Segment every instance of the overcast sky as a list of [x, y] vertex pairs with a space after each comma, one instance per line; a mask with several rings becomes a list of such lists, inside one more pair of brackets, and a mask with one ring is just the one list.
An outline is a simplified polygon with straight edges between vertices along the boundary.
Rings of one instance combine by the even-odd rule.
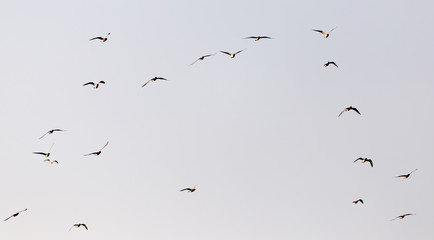
[[[29, 209], [15, 218], [0, 223], [0, 239], [16, 240], [39, 239], [50, 240], [71, 239], [237, 240], [290, 239], [313, 240], [409, 239], [430, 240], [434, 238], [434, 113], [434, 26], [434, 2], [429, 0], [403, 1], [287, 1], [205, 1], [201, 0], [165, 1], [5, 1], [0, 3], [0, 51], [1, 152], [0, 183], [1, 195], [0, 216], [3, 220], [19, 210]], [[59, 161], [58, 165], [43, 162], [44, 157], [31, 153], [37, 151], [47, 152], [53, 143], [50, 159]], [[311, 29], [328, 30], [337, 27], [327, 39]], [[346, 112], [338, 119], [338, 114], [351, 104], [362, 113]], [[67, 130], [37, 139], [53, 127]], [[360, 161], [353, 163], [359, 156], [373, 159], [374, 167]], [[83, 83], [102, 80], [106, 83], [95, 89]], [[144, 83], [157, 75], [170, 80], [151, 82], [142, 89]], [[103, 36], [110, 32], [107, 42], [89, 41], [92, 37]], [[82, 156], [99, 150], [109, 140], [109, 145], [98, 156]], [[74, 223], [86, 223], [90, 230], [83, 228], [68, 230]], [[264, 35], [274, 38], [255, 41], [244, 37]], [[233, 59], [219, 51], [234, 52], [245, 49]], [[198, 185], [194, 193], [178, 192], [183, 188]], [[200, 55], [217, 54], [191, 65]], [[334, 61], [339, 67], [320, 68], [328, 61]], [[394, 177], [416, 170], [407, 180]], [[405, 213], [416, 214], [402, 219], [390, 220]], [[351, 204], [361, 197], [365, 204]]]

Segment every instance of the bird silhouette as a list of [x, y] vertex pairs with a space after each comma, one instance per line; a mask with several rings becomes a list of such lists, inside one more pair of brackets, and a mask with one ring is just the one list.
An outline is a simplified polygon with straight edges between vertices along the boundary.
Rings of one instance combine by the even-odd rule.
[[89, 154], [85, 154], [84, 156], [95, 155], [96, 156], [100, 155], [103, 149], [107, 146], [109, 142], [107, 140], [107, 142], [99, 151], [90, 153]]
[[197, 62], [197, 61], [202, 60], [203, 60], [207, 57], [213, 56], [217, 54], [216, 53], [214, 54], [204, 55], [200, 57], [192, 63], [191, 62], [190, 66]]
[[88, 226], [87, 228], [86, 224], [81, 223], [75, 224], [68, 230], [71, 231], [71, 229], [75, 227], [76, 228], [78, 228], [82, 226], [87, 230], [88, 230]]
[[155, 82], [157, 80], [163, 80], [168, 81], [168, 80], [162, 77], [155, 77], [151, 79], [146, 82], [142, 87], [145, 87], [148, 83], [152, 81]]
[[414, 172], [419, 169], [416, 169], [407, 174], [396, 176], [397, 178], [401, 178], [406, 179]]
[[40, 137], [39, 139], [41, 139], [48, 134], [51, 134], [57, 131], [64, 131], [66, 130], [58, 129], [53, 129], [51, 130], [50, 130]]
[[331, 32], [335, 29], [338, 27], [336, 27], [332, 29], [327, 33], [326, 34], [323, 30], [319, 30], [313, 29], [312, 30], [320, 33], [323, 34], [324, 38], [328, 38], [329, 37]]
[[53, 146], [54, 146], [54, 142], [47, 153], [43, 152], [33, 152], [33, 154], [37, 154], [42, 155], [46, 157], [49, 157], [50, 156], [50, 152]]
[[235, 58], [235, 56], [245, 50], [245, 49], [241, 50], [237, 51], [239, 52], [233, 53], [232, 53], [224, 51], [220, 51], [220, 52], [228, 55], [232, 58]]
[[185, 188], [180, 190], [180, 192], [185, 191], [187, 191], [191, 193], [195, 191], [196, 189], [196, 185], [192, 188]]
[[356, 159], [353, 163], [354, 163], [360, 160], [363, 162], [361, 163], [369, 162], [372, 168], [373, 166], [373, 161], [371, 159], [365, 158], [359, 157], [361, 158]]
[[346, 108], [342, 111], [341, 111], [339, 115], [337, 116], [339, 117], [345, 112], [352, 110], [356, 112], [360, 115], [362, 114], [355, 108], [351, 106]]
[[323, 67], [327, 67], [331, 64], [336, 66], [338, 69], [338, 66], [335, 62], [331, 61], [332, 62], [329, 61], [323, 65]]
[[364, 204], [363, 200], [361, 199], [357, 199], [359, 200], [356, 200], [351, 203], [356, 204], [359, 202], [363, 204]]
[[49, 159], [45, 159], [44, 162], [49, 162], [51, 164], [55, 163], [57, 164], [60, 163], [56, 160], [53, 161]]
[[251, 37], [247, 37], [243, 39], [255, 39], [255, 41], [259, 41], [261, 39], [273, 39], [271, 37], [265, 36], [249, 36]]
[[27, 211], [27, 207], [26, 209], [20, 211], [12, 215], [4, 220], [5, 221], [9, 220], [11, 218], [16, 217], [22, 212]]
[[109, 32], [104, 38], [102, 37], [95, 37], [90, 39], [90, 41], [98, 39], [99, 40], [102, 42], [104, 42], [108, 40], [108, 36], [111, 34]]
[[390, 220], [392, 221], [398, 218], [401, 219], [405, 218], [407, 216], [414, 215], [416, 214], [410, 214], [412, 213], [408, 214], [404, 214], [396, 217]]
[[104, 81], [100, 81], [97, 83], [92, 82], [88, 82], [82, 85], [84, 86], [89, 85], [93, 85], [94, 90], [95, 89], [98, 88], [100, 84], [105, 84], [105, 82]]

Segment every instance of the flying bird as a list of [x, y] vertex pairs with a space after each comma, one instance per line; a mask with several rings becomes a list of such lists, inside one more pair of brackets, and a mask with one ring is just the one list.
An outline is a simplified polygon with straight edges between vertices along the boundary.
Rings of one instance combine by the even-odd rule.
[[180, 190], [180, 192], [185, 191], [187, 191], [191, 193], [195, 191], [196, 189], [196, 185], [192, 188], [185, 188]]
[[190, 66], [197, 62], [197, 61], [202, 60], [203, 60], [207, 57], [213, 56], [217, 54], [216, 53], [214, 54], [204, 55], [200, 57], [192, 63], [191, 62]]
[[357, 199], [359, 200], [356, 200], [351, 203], [356, 204], [359, 202], [361, 202], [363, 205], [364, 203], [362, 199]]
[[91, 39], [90, 40], [90, 41], [98, 39], [99, 40], [102, 42], [104, 42], [108, 40], [108, 36], [111, 34], [109, 32], [104, 38], [102, 37], [95, 37]]
[[57, 131], [64, 131], [66, 130], [58, 129], [53, 129], [51, 130], [50, 130], [40, 137], [39, 139], [41, 139], [48, 134], [51, 134]]
[[75, 224], [68, 230], [71, 231], [71, 229], [75, 227], [76, 228], [78, 228], [82, 226], [87, 230], [88, 230], [88, 226], [87, 228], [86, 224], [78, 223], [79, 224]]
[[53, 146], [54, 146], [54, 142], [47, 153], [41, 152], [33, 152], [33, 154], [37, 154], [42, 155], [46, 157], [49, 157], [50, 156], [50, 152]]
[[363, 162], [361, 163], [369, 162], [372, 168], [373, 166], [373, 161], [371, 159], [365, 158], [359, 157], [361, 158], [356, 159], [353, 163], [355, 163], [355, 162], [360, 160]]
[[405, 214], [398, 216], [390, 220], [392, 221], [398, 218], [401, 219], [405, 218], [407, 216], [414, 215], [416, 214]]
[[337, 116], [339, 117], [345, 112], [352, 110], [353, 110], [359, 114], [360, 115], [362, 114], [355, 108], [351, 106], [346, 108], [342, 111], [341, 111], [339, 115]]
[[333, 61], [331, 62], [329, 61], [323, 65], [323, 67], [327, 67], [331, 64], [336, 66], [338, 69], [338, 65], [334, 62]]
[[107, 142], [99, 151], [90, 153], [89, 154], [85, 154], [84, 156], [95, 155], [96, 156], [100, 155], [103, 149], [107, 146], [109, 142], [107, 140]]
[[21, 212], [27, 211], [27, 207], [26, 209], [20, 211], [12, 215], [4, 220], [5, 221], [6, 221], [13, 217], [17, 217]]
[[397, 178], [401, 178], [406, 179], [414, 172], [419, 169], [416, 169], [407, 174], [396, 176]]
[[235, 53], [231, 53], [224, 51], [220, 51], [220, 52], [228, 55], [232, 58], [236, 58], [234, 57], [239, 53], [240, 53], [246, 49], [242, 49], [244, 50], [241, 50]]
[[53, 161], [49, 159], [45, 159], [44, 162], [49, 162], [51, 164], [55, 163], [57, 164], [60, 163], [56, 160]]
[[168, 80], [162, 77], [155, 77], [151, 79], [146, 82], [142, 87], [146, 86], [149, 82], [154, 81], [155, 82], [157, 80], [163, 80], [168, 81]]
[[84, 86], [89, 85], [93, 85], [94, 90], [95, 89], [98, 88], [100, 84], [105, 84], [105, 82], [104, 81], [100, 81], [97, 83], [92, 82], [88, 82], [82, 85]]
[[265, 36], [249, 36], [251, 37], [247, 37], [243, 39], [255, 39], [255, 41], [259, 41], [261, 39], [273, 39], [271, 37]]
[[337, 28], [338, 27], [336, 27], [332, 29], [327, 33], [326, 34], [323, 30], [319, 30], [313, 29], [312, 30], [320, 33], [323, 34], [324, 38], [328, 38], [330, 34], [333, 30]]

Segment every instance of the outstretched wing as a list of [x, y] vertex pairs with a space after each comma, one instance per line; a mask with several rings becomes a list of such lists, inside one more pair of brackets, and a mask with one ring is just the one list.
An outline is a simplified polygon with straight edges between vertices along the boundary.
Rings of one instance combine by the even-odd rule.
[[47, 135], [49, 132], [47, 132], [38, 139], [40, 139]]
[[329, 34], [338, 27], [334, 27], [336, 28], [331, 29], [328, 34]]
[[419, 169], [416, 169], [412, 171], [408, 174], [411, 174]]
[[99, 81], [99, 84], [105, 84], [105, 82], [103, 81]]
[[337, 67], [339, 66], [334, 62], [328, 62], [331, 64], [335, 65]]
[[362, 114], [357, 110], [359, 109], [354, 108], [350, 108], [359, 114], [360, 115]]
[[82, 227], [83, 225], [85, 229], [88, 230], [88, 226], [87, 228], [86, 224], [82, 224]]
[[100, 39], [98, 40], [103, 40], [103, 38], [101, 37], [95, 37], [91, 39], [90, 38], [90, 42], [92, 40]]
[[39, 152], [33, 152], [33, 154], [34, 154], [45, 155], [43, 156], [47, 155], [47, 153]]
[[263, 39], [261, 38], [266, 39], [273, 39], [271, 37], [265, 36], [261, 36], [258, 38], [260, 38]]
[[312, 30], [323, 34], [325, 33], [321, 30], [312, 29]]
[[4, 221], [6, 221], [13, 217], [13, 215], [11, 215], [11, 216], [5, 219]]
[[220, 51], [220, 52], [231, 56], [232, 54], [228, 52], [224, 51]]
[[251, 37], [246, 37], [243, 39], [256, 39], [258, 37], [254, 36], [249, 36]]
[[83, 86], [90, 85], [94, 85], [94, 82], [90, 82], [83, 84]]
[[107, 143], [99, 150], [101, 151], [107, 146], [109, 142], [107, 140]]
[[405, 175], [403, 175], [395, 176], [398, 178], [402, 177], [403, 178], [407, 177], [406, 173]]
[[244, 50], [241, 50], [233, 54], [235, 55], [239, 53], [240, 53], [246, 49], [242, 49]]
[[181, 190], [180, 191], [180, 192], [188, 190], [189, 191], [191, 191], [191, 188], [185, 188]]
[[373, 161], [369, 159], [370, 160], [365, 160], [370, 163], [371, 167], [373, 167]]
[[156, 80], [166, 80], [166, 81], [168, 80], [162, 77], [156, 77]]
[[343, 111], [342, 110], [338, 116], [339, 118], [346, 110], [345, 108]]
[[148, 80], [142, 87], [146, 86], [150, 81], [152, 81], [152, 79], [150, 80]]
[[94, 153], [84, 154], [84, 156], [86, 156], [95, 155], [99, 152], [92, 152]]
[[353, 163], [357, 162], [355, 161], [363, 160], [363, 158], [359, 157], [361, 158], [356, 159]]
[[194, 64], [195, 63], [201, 59], [199, 57], [198, 59], [194, 61], [194, 62], [190, 64], [190, 66]]

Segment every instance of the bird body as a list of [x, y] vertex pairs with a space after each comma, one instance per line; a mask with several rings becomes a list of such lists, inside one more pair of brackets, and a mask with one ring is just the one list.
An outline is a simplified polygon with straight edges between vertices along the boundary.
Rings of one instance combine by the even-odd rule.
[[326, 34], [323, 30], [319, 30], [313, 29], [312, 30], [320, 33], [323, 34], [324, 38], [328, 38], [329, 37], [331, 32], [335, 29], [338, 27], [336, 27], [332, 29], [327, 33]]
[[220, 52], [228, 55], [232, 58], [236, 58], [234, 57], [239, 53], [240, 53], [246, 49], [242, 49], [244, 50], [241, 50], [235, 53], [232, 53], [224, 51], [220, 51]]
[[5, 221], [9, 220], [11, 218], [16, 217], [22, 212], [27, 211], [27, 208], [25, 209], [13, 214], [9, 217], [4, 220]]
[[372, 168], [373, 166], [373, 161], [371, 159], [365, 158], [359, 157], [361, 158], [356, 159], [353, 163], [355, 163], [355, 162], [360, 160], [363, 162], [361, 163], [369, 162]]
[[93, 85], [94, 90], [95, 89], [98, 88], [100, 84], [105, 84], [105, 82], [103, 81], [99, 81], [98, 83], [92, 82], [88, 82], [82, 85], [84, 86], [89, 85]]
[[168, 80], [162, 77], [155, 77], [151, 79], [146, 82], [142, 87], [146, 86], [149, 82], [153, 81], [154, 82], [157, 80], [163, 80], [168, 81]]
[[98, 39], [99, 40], [102, 42], [104, 42], [108, 40], [108, 36], [111, 34], [109, 32], [104, 38], [102, 37], [95, 37], [91, 39], [90, 40], [90, 41]]
[[344, 110], [340, 112], [341, 113], [337, 116], [339, 117], [345, 112], [352, 110], [356, 112], [360, 115], [362, 114], [358, 111], [359, 110], [351, 106], [344, 109]]
[[101, 154], [103, 149], [107, 146], [109, 142], [107, 140], [107, 142], [99, 151], [90, 153], [88, 154], [83, 155], [85, 156], [93, 155], [97, 156]]

